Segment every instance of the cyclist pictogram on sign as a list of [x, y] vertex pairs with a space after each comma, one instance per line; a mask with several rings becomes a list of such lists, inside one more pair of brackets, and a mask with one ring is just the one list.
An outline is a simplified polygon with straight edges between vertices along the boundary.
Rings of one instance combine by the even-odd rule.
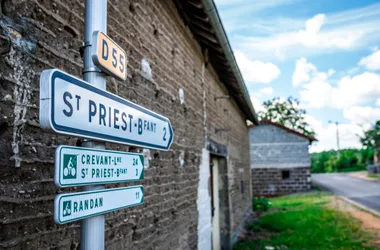
[[63, 158], [64, 169], [63, 170], [63, 179], [75, 179], [77, 176], [77, 155], [75, 155], [65, 154]]

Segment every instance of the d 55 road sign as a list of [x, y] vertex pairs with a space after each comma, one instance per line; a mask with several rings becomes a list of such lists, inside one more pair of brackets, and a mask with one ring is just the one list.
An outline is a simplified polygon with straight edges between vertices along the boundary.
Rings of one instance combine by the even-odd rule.
[[143, 204], [144, 198], [144, 190], [143, 186], [135, 186], [131, 187], [128, 187], [81, 192], [57, 195], [54, 202], [54, 219], [57, 224], [62, 224], [98, 215], [117, 210]]
[[125, 80], [127, 76], [127, 65], [126, 54], [124, 50], [110, 38], [105, 34], [98, 31], [94, 31], [92, 38], [92, 59], [95, 65], [101, 69], [108, 74], [115, 77], [120, 80]]
[[79, 136], [87, 138], [143, 147], [164, 150], [169, 149], [173, 139], [173, 131], [170, 121], [165, 117], [99, 88], [59, 70], [54, 69], [42, 71], [40, 79], [40, 126], [43, 128], [51, 129], [58, 133]]
[[144, 180], [144, 157], [142, 154], [128, 153], [113, 151], [79, 147], [65, 146], [60, 146], [56, 149], [55, 158], [55, 173], [54, 177], [55, 183], [58, 187], [63, 187], [89, 185], [111, 183]]

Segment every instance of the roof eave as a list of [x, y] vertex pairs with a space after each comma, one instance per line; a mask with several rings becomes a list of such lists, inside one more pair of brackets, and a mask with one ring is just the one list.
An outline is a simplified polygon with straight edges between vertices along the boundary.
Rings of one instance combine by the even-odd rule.
[[225, 31], [223, 26], [218, 12], [213, 0], [201, 0], [205, 7], [206, 8], [206, 12], [210, 19], [210, 24], [214, 29], [216, 33], [217, 38], [226, 56], [228, 61], [232, 68], [234, 74], [239, 86], [243, 93], [243, 97], [250, 111], [251, 115], [250, 119], [254, 124], [258, 125], [259, 123], [257, 115], [250, 99], [250, 97], [243, 78], [233, 53], [232, 49]]
[[258, 126], [259, 122], [256, 113], [252, 105], [249, 94], [240, 71], [237, 64], [232, 50], [213, 0], [174, 0], [179, 12], [186, 24], [190, 29], [196, 39], [207, 56], [207, 61], [215, 70], [221, 82], [226, 88], [229, 94], [236, 103], [246, 118]]
[[260, 121], [260, 124], [267, 124], [272, 125], [287, 131], [289, 132], [305, 138], [309, 140], [310, 144], [314, 141], [318, 141], [315, 137], [308, 135], [304, 134], [293, 129], [287, 127], [281, 124], [274, 122], [270, 120], [265, 119]]

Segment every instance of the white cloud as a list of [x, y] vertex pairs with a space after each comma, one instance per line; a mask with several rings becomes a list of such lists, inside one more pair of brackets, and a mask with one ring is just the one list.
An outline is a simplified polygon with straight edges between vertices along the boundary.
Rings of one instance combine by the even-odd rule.
[[281, 73], [280, 69], [274, 64], [269, 62], [265, 63], [257, 60], [250, 60], [243, 52], [239, 51], [235, 51], [234, 55], [245, 80], [248, 83], [268, 83], [278, 78]]
[[341, 78], [338, 84], [338, 88], [333, 88], [332, 96], [333, 100], [333, 106], [344, 107], [351, 107], [370, 102], [374, 102], [379, 95], [380, 97], [380, 75], [369, 72], [365, 72], [363, 73], [352, 77], [348, 76]]
[[320, 30], [323, 24], [325, 23], [326, 17], [324, 14], [319, 14], [306, 21], [305, 26], [306, 26], [306, 30], [305, 28], [306, 33], [313, 35], [317, 34]]
[[313, 81], [309, 83], [304, 85], [304, 88], [300, 92], [301, 101], [305, 102], [307, 106], [315, 108], [318, 108], [331, 107], [333, 102], [332, 94], [333, 90], [330, 84], [320, 79], [313, 79]]
[[343, 74], [345, 74], [352, 75], [358, 73], [360, 69], [360, 67], [353, 67], [349, 69], [348, 69], [346, 73]]
[[295, 87], [300, 85], [301, 83], [306, 82], [310, 80], [310, 73], [316, 71], [316, 69], [314, 65], [310, 63], [308, 63], [306, 58], [300, 58], [296, 63], [296, 67], [292, 77], [292, 85], [295, 86]]
[[259, 93], [262, 95], [272, 95], [273, 93], [273, 88], [271, 87], [267, 87], [269, 88], [263, 88], [259, 90]]
[[318, 14], [305, 22], [305, 29], [300, 30], [296, 32], [286, 33], [278, 35], [273, 41], [273, 45], [276, 45], [277, 47], [300, 46], [311, 48], [320, 48], [324, 49], [333, 48], [340, 48], [342, 49], [349, 48], [355, 45], [355, 42], [362, 36], [362, 32], [350, 31], [343, 31], [338, 30], [321, 32], [321, 28], [325, 23], [327, 17], [323, 14]]
[[361, 124], [359, 125], [368, 124], [373, 124], [378, 120], [380, 120], [380, 109], [367, 106], [365, 107], [355, 107], [349, 108], [344, 110], [344, 117], [356, 124]]
[[365, 35], [369, 34], [375, 30], [380, 30], [380, 28], [372, 26], [367, 28], [350, 26], [331, 29], [323, 29], [327, 17], [323, 14], [319, 14], [306, 21], [303, 29], [284, 33], [274, 34], [268, 37], [239, 37], [240, 43], [240, 49], [246, 51], [250, 51], [254, 54], [270, 56], [274, 56], [278, 59], [283, 60], [294, 55], [323, 53], [327, 53], [336, 50], [342, 50], [351, 49], [359, 46], [361, 41]]
[[[291, 58], [296, 58], [301, 56], [318, 55], [340, 51], [344, 51], [372, 46], [379, 42], [380, 38], [379, 34], [380, 30], [380, 5], [379, 3], [364, 7], [332, 13], [323, 13], [311, 16], [307, 19], [301, 20], [299, 18], [287, 20], [285, 25], [278, 21], [282, 18], [274, 16], [270, 19], [261, 17], [248, 16], [238, 11], [234, 12], [236, 16], [234, 18], [227, 16], [226, 20], [235, 31], [241, 27], [245, 28], [245, 33], [233, 35], [233, 40], [239, 49], [243, 51], [259, 60], [285, 60]], [[240, 22], [232, 22], [233, 18], [240, 20]], [[300, 22], [304, 23], [300, 28]], [[248, 23], [251, 28], [247, 29]], [[280, 24], [281, 28], [277, 28]]]
[[380, 50], [377, 50], [370, 55], [361, 59], [359, 63], [359, 65], [364, 66], [369, 70], [380, 70]]
[[335, 70], [333, 69], [329, 69], [327, 73], [328, 75], [329, 76], [333, 76], [331, 75], [335, 74]]
[[380, 106], [380, 99], [379, 97], [376, 101], [376, 106]]
[[330, 14], [329, 15], [329, 23], [334, 24], [356, 23], [362, 21], [360, 22], [371, 20], [373, 20], [379, 17], [380, 13], [380, 6], [379, 2], [374, 4], [368, 5], [360, 8], [356, 8]]
[[273, 88], [269, 87], [265, 88], [262, 88], [258, 91], [256, 91], [250, 94], [250, 98], [256, 112], [263, 111], [264, 111], [264, 107], [262, 105], [262, 101], [260, 101], [261, 98], [268, 99], [268, 96], [273, 94]]
[[264, 111], [264, 107], [263, 107], [261, 102], [259, 100], [255, 95], [251, 95], [250, 98], [253, 106], [256, 112], [256, 113], [262, 111]]
[[[318, 152], [326, 150], [337, 149], [336, 132], [336, 124], [327, 124], [325, 125], [320, 121], [309, 115], [305, 115], [305, 119], [315, 131], [317, 135], [318, 142], [314, 142], [310, 148], [310, 152]], [[346, 124], [339, 124], [338, 126], [339, 132], [340, 148], [360, 148], [361, 146], [359, 138], [363, 132], [362, 128], [358, 125], [345, 123]]]
[[[376, 100], [380, 95], [380, 75], [369, 72], [364, 72], [358, 75], [342, 77], [338, 82], [337, 86], [331, 84], [332, 80], [330, 77], [335, 72], [331, 69], [327, 72], [319, 72], [315, 66], [308, 62], [303, 58], [298, 61], [293, 77], [293, 85], [301, 86], [300, 95], [301, 99], [307, 106], [315, 108], [324, 108], [328, 107], [333, 108], [349, 108], [376, 101]], [[298, 62], [303, 65], [297, 69]]]

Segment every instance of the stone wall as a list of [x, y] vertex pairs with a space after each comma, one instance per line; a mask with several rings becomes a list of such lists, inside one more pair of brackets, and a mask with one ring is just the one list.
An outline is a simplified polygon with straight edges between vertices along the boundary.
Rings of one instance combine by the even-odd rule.
[[[270, 124], [264, 124], [259, 126], [251, 128], [249, 132], [250, 142], [252, 181], [252, 191], [254, 196], [267, 195], [278, 195], [291, 193], [305, 191], [310, 189], [310, 169], [311, 163], [310, 156], [308, 151], [309, 147], [309, 139], [290, 132], [286, 130]], [[290, 173], [288, 177], [283, 178], [283, 173], [287, 176], [286, 172]]]
[[292, 168], [288, 169], [284, 168], [265, 168], [261, 169], [255, 168], [252, 169], [252, 188], [253, 196], [274, 196], [307, 191], [311, 189], [310, 167], [304, 168]]
[[[189, 30], [184, 24], [173, 2], [168, 0], [113, 0], [108, 2], [108, 35], [126, 51], [128, 56], [128, 79], [120, 82], [108, 76], [107, 90], [165, 116], [171, 120], [174, 131], [174, 142], [169, 152], [150, 150], [151, 160], [143, 182], [128, 184], [107, 185], [108, 188], [142, 183], [145, 188], [145, 201], [143, 205], [106, 214], [106, 249], [196, 249], [198, 242], [198, 214], [203, 212], [197, 210], [198, 186], [205, 182], [199, 183], [199, 170], [206, 136], [228, 147], [228, 187], [230, 206], [230, 232], [235, 232], [250, 206], [251, 192], [240, 193], [240, 169], [244, 170], [244, 183], [246, 190], [250, 187], [249, 142], [245, 118], [232, 99], [214, 99], [228, 93], [210, 65], [206, 67], [203, 85], [202, 80], [203, 57], [198, 44]], [[39, 94], [39, 75], [45, 69], [58, 68], [81, 78], [83, 63], [80, 51], [83, 39], [83, 21], [84, 0], [33, 0], [27, 1], [5, 0], [1, 2], [0, 37], [0, 249], [79, 249], [79, 222], [56, 226], [53, 221], [53, 199], [57, 193], [81, 190], [77, 188], [57, 189], [53, 182], [53, 165], [55, 148], [59, 145], [76, 145], [79, 138], [59, 135], [40, 129], [38, 116]], [[140, 62], [144, 58], [149, 61], [153, 76], [151, 81], [142, 76]], [[107, 144], [107, 149], [126, 151], [142, 150], [114, 144]], [[184, 89], [185, 103], [181, 105], [178, 96], [179, 87]], [[215, 133], [216, 128], [228, 128], [232, 131]], [[180, 167], [179, 156], [184, 153], [185, 164]]]
[[251, 163], [251, 168], [282, 168], [305, 167], [310, 167], [311, 162], [308, 150], [309, 148], [309, 141], [308, 139], [292, 133], [275, 126], [267, 124], [264, 124], [259, 126], [251, 128], [249, 132], [250, 141]]

